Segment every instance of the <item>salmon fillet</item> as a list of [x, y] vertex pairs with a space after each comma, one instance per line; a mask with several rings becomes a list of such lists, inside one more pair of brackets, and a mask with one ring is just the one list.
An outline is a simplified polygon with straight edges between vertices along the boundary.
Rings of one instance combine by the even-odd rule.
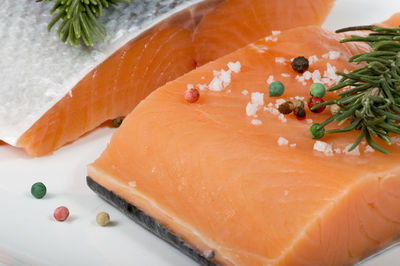
[[[270, 34], [272, 30], [284, 29], [304, 25], [320, 25], [326, 17], [333, 4], [334, 0], [309, 0], [305, 1], [279, 0], [253, 0], [249, 1], [225, 0], [215, 9], [209, 10], [204, 17], [197, 18], [189, 25], [172, 24], [149, 32], [137, 39], [133, 40], [125, 45], [102, 63], [91, 71], [64, 97], [53, 106], [25, 132], [18, 139], [16, 146], [23, 148], [32, 156], [40, 156], [48, 154], [68, 143], [75, 140], [87, 132], [95, 128], [107, 120], [126, 115], [143, 99], [155, 89], [193, 69], [199, 64], [204, 64], [211, 60], [241, 47], [262, 37]], [[186, 16], [193, 16], [187, 12]]]
[[[355, 152], [348, 153], [346, 148], [357, 138], [357, 132], [328, 136], [319, 141], [312, 140], [309, 134], [310, 120], [299, 121], [292, 115], [284, 117], [277, 115], [276, 104], [285, 99], [309, 97], [309, 85], [318, 79], [327, 85], [338, 80], [331, 73], [333, 67], [340, 71], [353, 70], [356, 66], [347, 62], [350, 56], [370, 50], [362, 43], [338, 43], [345, 36], [314, 27], [304, 27], [290, 30], [265, 38], [193, 71], [158, 89], [139, 104], [113, 136], [110, 143], [100, 158], [88, 167], [88, 176], [95, 182], [141, 210], [187, 242], [201, 254], [214, 254], [212, 261], [221, 265], [347, 265], [352, 264], [398, 240], [400, 229], [400, 150], [397, 144], [389, 148], [390, 156], [375, 152], [362, 143]], [[290, 59], [301, 55], [313, 59], [309, 71], [301, 75], [291, 70]], [[200, 90], [199, 102], [192, 104], [185, 102], [183, 95], [187, 85], [208, 84], [208, 89]], [[268, 81], [273, 79], [280, 80], [287, 86], [285, 92], [279, 99], [267, 97]], [[219, 92], [212, 84], [221, 69], [230, 72], [231, 77]], [[328, 110], [316, 115], [307, 110], [307, 118], [316, 123], [324, 121], [330, 114]], [[256, 112], [247, 109], [250, 103], [256, 103]], [[335, 97], [335, 93], [327, 93], [326, 100]]]

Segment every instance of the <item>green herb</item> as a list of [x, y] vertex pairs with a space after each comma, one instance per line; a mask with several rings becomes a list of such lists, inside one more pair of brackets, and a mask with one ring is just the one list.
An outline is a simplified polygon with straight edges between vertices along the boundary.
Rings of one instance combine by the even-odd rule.
[[347, 132], [354, 130], [359, 130], [360, 134], [348, 151], [355, 149], [364, 138], [371, 147], [383, 153], [389, 153], [372, 139], [379, 138], [384, 140], [388, 145], [392, 145], [389, 134], [400, 134], [400, 91], [400, 28], [385, 28], [372, 25], [368, 26], [352, 27], [339, 30], [336, 32], [343, 32], [357, 30], [368, 30], [372, 31], [368, 36], [364, 37], [354, 35], [347, 39], [342, 40], [341, 43], [350, 42], [364, 42], [370, 45], [372, 51], [368, 53], [363, 53], [354, 56], [348, 60], [357, 64], [365, 63], [365, 66], [348, 74], [337, 72], [342, 78], [338, 84], [328, 89], [328, 91], [335, 91], [347, 87], [351, 88], [347, 90], [343, 90], [338, 94], [339, 98], [321, 103], [312, 107], [314, 110], [323, 106], [332, 105], [341, 107], [338, 111], [325, 121], [318, 126], [313, 126], [314, 133], [333, 122], [339, 122], [339, 125], [347, 120], [351, 122], [342, 128], [326, 131], [327, 134]]
[[[111, 6], [112, 5], [118, 5], [119, 2], [130, 2], [130, 0], [54, 0], [54, 4], [49, 14], [54, 14], [52, 19], [49, 23], [48, 28], [49, 33], [54, 26], [58, 21], [62, 21], [58, 24], [57, 35], [63, 43], [69, 40], [70, 45], [78, 46], [81, 39], [86, 46], [94, 46], [94, 37], [99, 39], [102, 43], [104, 41], [103, 36], [107, 36], [105, 30], [98, 21], [97, 18], [103, 16], [103, 9]], [[49, 2], [53, 0], [35, 0], [38, 2]]]

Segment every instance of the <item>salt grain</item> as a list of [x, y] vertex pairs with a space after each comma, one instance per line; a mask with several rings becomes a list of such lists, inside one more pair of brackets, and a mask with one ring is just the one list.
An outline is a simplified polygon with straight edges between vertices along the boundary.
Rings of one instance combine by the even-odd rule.
[[272, 75], [271, 74], [268, 78], [267, 83], [270, 84], [274, 81], [274, 76]]
[[262, 124], [262, 121], [255, 119], [254, 118], [251, 122], [252, 124], [257, 126]]
[[314, 56], [311, 56], [308, 58], [309, 62], [310, 66], [311, 65], [319, 61], [318, 57], [316, 55], [312, 55]]
[[349, 152], [349, 150], [348, 152], [349, 148], [353, 145], [351, 144], [348, 145], [344, 148], [343, 153], [347, 155], [357, 156], [360, 155], [359, 146], [356, 147], [356, 148]]
[[306, 119], [307, 124], [312, 124], [313, 122], [313, 120], [311, 119]]
[[253, 104], [260, 105], [264, 105], [264, 93], [255, 92], [251, 94], [251, 103]]
[[290, 142], [286, 139], [282, 137], [279, 137], [278, 141], [277, 141], [279, 146], [287, 146], [289, 143]]
[[246, 107], [246, 112], [247, 116], [255, 116], [257, 112], [258, 106], [257, 108], [257, 104], [248, 103]]
[[314, 150], [324, 153], [327, 156], [333, 156], [332, 145], [322, 141], [316, 141], [313, 147]]
[[286, 60], [285, 58], [281, 57], [276, 57], [275, 60], [276, 63], [285, 64]]
[[286, 73], [282, 73], [281, 76], [284, 77], [290, 77], [290, 75]]
[[229, 69], [235, 73], [239, 73], [241, 70], [241, 63], [238, 61], [234, 63], [232, 62], [230, 62], [227, 64]]
[[244, 95], [247, 95], [249, 92], [247, 90], [243, 90], [241, 93]]
[[283, 114], [279, 114], [278, 117], [279, 120], [285, 123], [287, 122], [287, 120]]
[[289, 145], [291, 148], [294, 148], [298, 145], [294, 143]]

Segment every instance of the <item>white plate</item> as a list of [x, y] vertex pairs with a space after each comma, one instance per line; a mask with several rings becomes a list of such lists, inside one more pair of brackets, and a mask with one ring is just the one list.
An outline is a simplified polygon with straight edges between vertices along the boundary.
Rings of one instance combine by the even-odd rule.
[[[4, 145], [0, 145], [0, 264], [11, 265], [127, 265], [188, 266], [196, 264], [178, 251], [140, 227], [95, 195], [85, 184], [86, 165], [96, 159], [105, 147], [114, 130], [109, 128], [100, 128], [82, 138], [74, 143], [63, 148], [51, 156], [31, 159], [20, 150]], [[325, 25], [329, 30], [352, 25], [364, 25], [385, 20], [396, 11], [400, 11], [400, 0], [338, 0]], [[363, 264], [362, 266], [399, 265], [400, 257], [400, 248], [394, 248]], [[43, 181], [48, 187], [48, 195], [42, 200], [34, 199], [30, 194], [30, 186], [37, 181]], [[52, 217], [53, 210], [60, 205], [66, 205], [70, 210], [71, 216], [65, 223], [56, 222]], [[103, 228], [96, 225], [95, 216], [100, 210], [110, 213], [113, 225]]]

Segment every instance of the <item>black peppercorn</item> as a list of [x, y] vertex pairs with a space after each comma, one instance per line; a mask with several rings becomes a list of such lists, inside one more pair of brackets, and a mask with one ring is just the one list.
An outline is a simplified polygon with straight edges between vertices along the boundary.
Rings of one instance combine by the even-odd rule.
[[308, 70], [309, 66], [309, 62], [308, 59], [303, 56], [299, 56], [293, 60], [291, 64], [294, 71], [298, 72], [299, 73], [303, 73]]

